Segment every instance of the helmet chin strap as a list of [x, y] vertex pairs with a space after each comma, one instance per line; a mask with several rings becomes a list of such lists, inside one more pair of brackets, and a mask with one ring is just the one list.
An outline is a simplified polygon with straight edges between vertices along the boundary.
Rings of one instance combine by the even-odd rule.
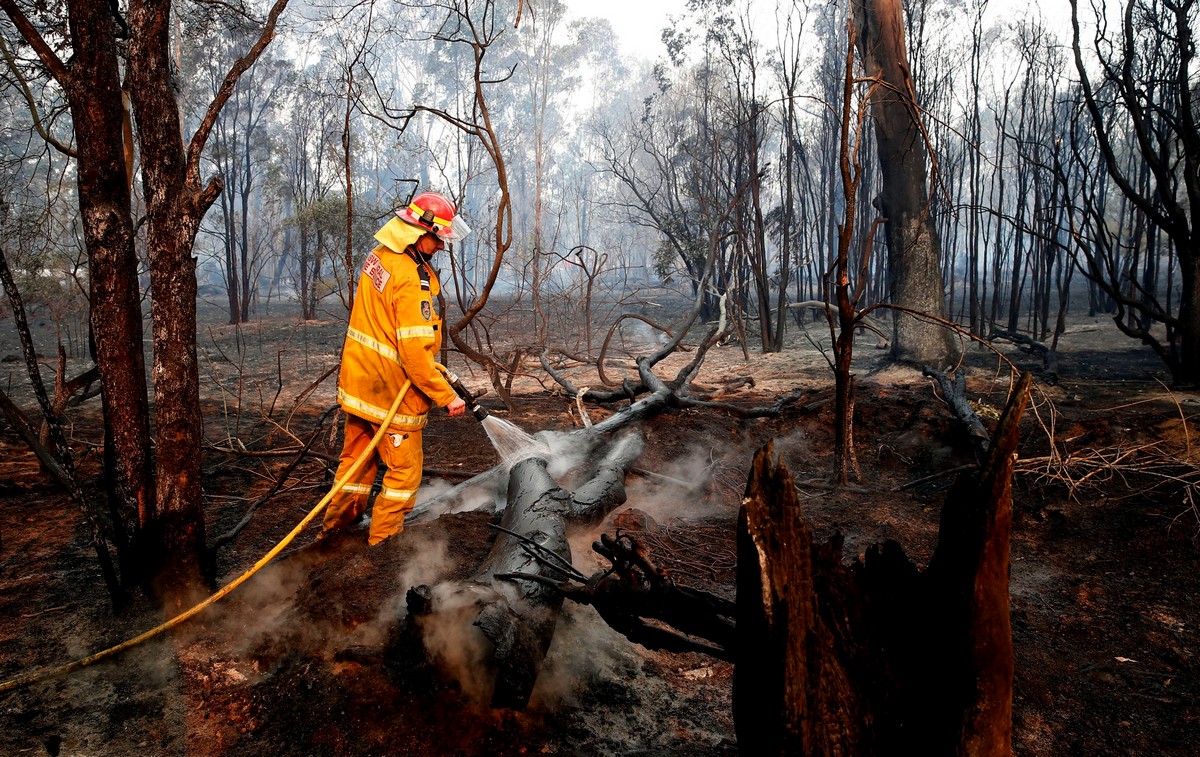
[[405, 252], [411, 255], [418, 264], [424, 263], [429, 264], [436, 253], [423, 253], [419, 251], [414, 243], [408, 246], [405, 250]]

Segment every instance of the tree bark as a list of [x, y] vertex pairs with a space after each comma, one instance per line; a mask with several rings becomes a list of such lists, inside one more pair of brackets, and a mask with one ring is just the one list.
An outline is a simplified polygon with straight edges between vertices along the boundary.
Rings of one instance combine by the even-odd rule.
[[[99, 0], [70, 0], [67, 4], [67, 21], [71, 42], [71, 57], [65, 65], [13, 1], [0, 0], [0, 6], [63, 89], [71, 112], [77, 150], [77, 182], [84, 243], [88, 254], [90, 319], [95, 359], [100, 372], [104, 418], [106, 486], [113, 518], [124, 521], [136, 510], [139, 520], [154, 509], [148, 398], [145, 383], [142, 314], [126, 161], [123, 108], [116, 40], [117, 22], [109, 3]], [[138, 562], [128, 550], [118, 550], [122, 583], [127, 586], [144, 580]]]
[[[940, 263], [941, 249], [931, 218], [927, 184], [926, 162], [928, 155], [905, 45], [901, 3], [897, 0], [855, 0], [853, 11], [858, 30], [857, 42], [866, 75], [880, 78], [884, 86], [874, 88], [871, 101], [882, 180], [881, 206], [887, 222], [889, 284], [893, 303], [946, 320], [946, 307]], [[939, 326], [904, 314], [895, 314], [893, 356], [904, 361], [941, 367], [954, 363], [960, 349], [950, 333]]]
[[178, 108], [172, 84], [169, 38], [171, 0], [141, 0], [131, 3], [129, 18], [131, 28], [129, 76], [142, 153], [142, 176], [148, 212], [147, 240], [151, 277], [154, 354], [153, 375], [155, 403], [156, 509], [145, 525], [148, 546], [155, 552], [150, 556], [159, 572], [181, 587], [199, 578], [205, 537], [201, 498], [200, 414], [196, 344], [196, 270], [191, 248], [202, 216], [216, 196], [216, 190], [203, 193], [187, 181], [187, 163]]
[[733, 712], [740, 753], [760, 755], [871, 755], [870, 732], [863, 722], [868, 709], [857, 680], [851, 680], [854, 666], [845, 659], [859, 642], [836, 621], [841, 608], [856, 609], [840, 597], [853, 585], [847, 568], [841, 565], [840, 543], [819, 548], [801, 516], [798, 496], [789, 470], [776, 460], [770, 443], [756, 454], [746, 491], [745, 503], [739, 515], [737, 543], [737, 638], [733, 686]]

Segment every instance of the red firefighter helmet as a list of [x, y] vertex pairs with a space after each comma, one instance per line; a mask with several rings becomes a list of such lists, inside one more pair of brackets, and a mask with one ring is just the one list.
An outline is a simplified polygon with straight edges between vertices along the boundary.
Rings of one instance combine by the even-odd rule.
[[405, 222], [434, 233], [444, 241], [451, 242], [460, 240], [469, 234], [471, 230], [457, 212], [455, 205], [442, 194], [434, 192], [423, 192], [412, 199], [408, 206], [397, 211], [397, 215]]

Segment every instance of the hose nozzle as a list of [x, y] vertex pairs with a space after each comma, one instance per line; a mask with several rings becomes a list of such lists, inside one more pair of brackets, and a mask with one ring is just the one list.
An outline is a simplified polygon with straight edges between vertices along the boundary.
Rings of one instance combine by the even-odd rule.
[[438, 365], [443, 371], [447, 380], [458, 396], [464, 400], [470, 410], [477, 420], [481, 422], [487, 418], [489, 414], [488, 411], [480, 406], [474, 397], [463, 385], [458, 376], [443, 366]]

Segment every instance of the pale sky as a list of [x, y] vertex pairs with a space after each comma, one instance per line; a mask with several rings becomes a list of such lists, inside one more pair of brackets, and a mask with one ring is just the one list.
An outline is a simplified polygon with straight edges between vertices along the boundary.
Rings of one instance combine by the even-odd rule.
[[[686, 0], [563, 0], [576, 17], [602, 17], [610, 21], [627, 54], [652, 59], [662, 54], [661, 32], [668, 22], [668, 15], [679, 16], [684, 12]], [[1069, 23], [1069, 0], [989, 0], [988, 15], [995, 20], [1027, 13], [1035, 15], [1040, 13], [1055, 28], [1065, 33]], [[759, 8], [773, 8], [773, 3], [758, 3]], [[1081, 10], [1081, 17], [1091, 12]]]
[[564, 0], [567, 5], [577, 17], [598, 17], [608, 19], [616, 32], [626, 53], [640, 57], [653, 59], [663, 52], [661, 33], [667, 22], [667, 15], [681, 15], [687, 0], [605, 0], [601, 3], [594, 0]]

